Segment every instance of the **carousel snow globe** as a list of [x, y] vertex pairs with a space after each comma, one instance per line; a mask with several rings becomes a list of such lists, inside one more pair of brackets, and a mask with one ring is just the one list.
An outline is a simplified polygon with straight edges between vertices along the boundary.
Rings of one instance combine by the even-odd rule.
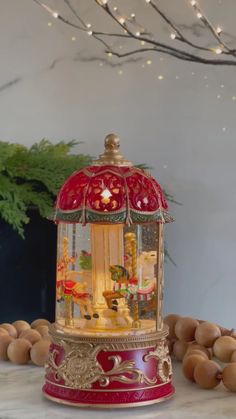
[[46, 367], [46, 378], [43, 390], [46, 397], [57, 402], [76, 406], [117, 407], [129, 407], [150, 404], [165, 400], [173, 394], [171, 361], [166, 340], [168, 329], [163, 323], [162, 307], [163, 301], [164, 240], [163, 235], [164, 223], [172, 221], [163, 193], [158, 183], [145, 171], [135, 167], [119, 153], [119, 137], [111, 134], [105, 138], [105, 151], [93, 164], [72, 174], [62, 187], [58, 195], [55, 212], [55, 221], [58, 226], [57, 268], [56, 289], [56, 320], [49, 330], [52, 342]]

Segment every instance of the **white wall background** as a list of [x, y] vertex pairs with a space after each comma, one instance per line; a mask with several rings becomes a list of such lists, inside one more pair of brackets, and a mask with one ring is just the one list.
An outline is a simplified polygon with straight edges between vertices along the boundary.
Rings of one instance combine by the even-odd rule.
[[[0, 81], [0, 140], [15, 141], [28, 145], [45, 137], [55, 141], [76, 138], [84, 141], [79, 151], [96, 155], [103, 150], [103, 139], [108, 132], [115, 132], [121, 137], [123, 153], [135, 162], [145, 162], [154, 168], [153, 173], [161, 183], [183, 206], [170, 205], [177, 222], [166, 227], [168, 248], [178, 267], [166, 263], [166, 274], [165, 311], [179, 313], [213, 321], [229, 327], [235, 326], [235, 306], [236, 284], [235, 272], [236, 236], [236, 195], [235, 191], [236, 173], [235, 163], [236, 153], [235, 129], [236, 101], [232, 99], [236, 94], [236, 68], [219, 68], [181, 62], [158, 55], [145, 57], [139, 62], [120, 65], [117, 59], [111, 58], [108, 64], [104, 61], [103, 49], [90, 37], [77, 32], [52, 19], [31, 0], [0, 0], [0, 50], [1, 54]], [[205, 0], [204, 5], [216, 21], [231, 29], [236, 10], [235, 0], [213, 1]], [[169, 8], [176, 20], [183, 22], [189, 18], [191, 11], [184, 0], [162, 1], [162, 5]], [[96, 14], [93, 1], [80, 0], [84, 17], [98, 26], [104, 22], [100, 13]], [[128, 4], [133, 6], [133, 10], [143, 14], [147, 22], [154, 23], [142, 1], [138, 2], [134, 0]], [[47, 2], [61, 11], [65, 16], [70, 17], [61, 0]], [[146, 59], [153, 59], [152, 65], [146, 65]], [[164, 76], [163, 80], [157, 79], [160, 74]], [[76, 42], [70, 39], [76, 35]]]

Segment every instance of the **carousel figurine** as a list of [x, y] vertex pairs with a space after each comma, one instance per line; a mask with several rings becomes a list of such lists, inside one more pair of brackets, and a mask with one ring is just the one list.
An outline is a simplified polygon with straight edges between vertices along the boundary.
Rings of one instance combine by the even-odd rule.
[[56, 316], [55, 323], [49, 328], [52, 342], [46, 367], [46, 379], [43, 391], [46, 397], [57, 402], [76, 406], [111, 407], [130, 407], [156, 403], [167, 399], [173, 395], [172, 370], [167, 342], [168, 328], [163, 322], [164, 252], [164, 224], [172, 221], [161, 187], [145, 170], [135, 167], [119, 153], [119, 138], [111, 133], [105, 140], [105, 151], [93, 164], [74, 173], [68, 178], [58, 194], [55, 210], [55, 221], [58, 226], [58, 242]]

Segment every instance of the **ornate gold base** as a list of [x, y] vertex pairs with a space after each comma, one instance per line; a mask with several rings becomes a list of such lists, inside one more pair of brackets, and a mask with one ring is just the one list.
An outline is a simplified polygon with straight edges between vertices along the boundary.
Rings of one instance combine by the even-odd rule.
[[87, 336], [63, 332], [57, 329], [56, 325], [51, 325], [50, 332], [52, 342], [46, 367], [46, 378], [43, 392], [48, 399], [64, 404], [81, 407], [117, 408], [139, 406], [151, 404], [166, 400], [173, 395], [174, 389], [171, 382], [172, 376], [172, 370], [168, 347], [166, 340], [168, 329], [165, 327], [160, 331], [143, 335], [116, 336], [110, 335], [105, 337], [92, 334]]
[[43, 392], [44, 397], [51, 401], [55, 402], [59, 404], [66, 405], [74, 407], [94, 409], [95, 408], [103, 409], [124, 408], [128, 408], [145, 406], [159, 403], [167, 401], [173, 397], [175, 393], [175, 391], [174, 391], [170, 394], [167, 396], [153, 400], [146, 401], [142, 402], [127, 403], [115, 404], [108, 404], [104, 405], [98, 404], [89, 404], [72, 402], [65, 400], [60, 399], [56, 397], [53, 397], [49, 395], [44, 391]]

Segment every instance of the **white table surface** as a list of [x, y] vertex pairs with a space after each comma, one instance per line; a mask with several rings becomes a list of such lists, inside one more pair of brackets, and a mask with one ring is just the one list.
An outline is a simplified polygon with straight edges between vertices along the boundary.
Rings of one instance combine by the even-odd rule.
[[222, 384], [216, 390], [201, 390], [196, 385], [189, 382], [183, 377], [180, 370], [181, 364], [174, 364], [174, 383], [176, 390], [176, 394], [171, 400], [158, 404], [139, 408], [110, 410], [95, 410], [70, 407], [58, 405], [45, 399], [41, 392], [44, 376], [44, 369], [30, 365], [22, 366], [18, 366], [8, 363], [0, 362], [0, 419], [42, 419], [46, 418], [61, 419], [71, 419], [75, 418], [80, 419], [114, 419], [118, 418], [149, 419], [159, 418], [166, 419], [236, 419], [236, 393], [232, 394], [225, 390]]

